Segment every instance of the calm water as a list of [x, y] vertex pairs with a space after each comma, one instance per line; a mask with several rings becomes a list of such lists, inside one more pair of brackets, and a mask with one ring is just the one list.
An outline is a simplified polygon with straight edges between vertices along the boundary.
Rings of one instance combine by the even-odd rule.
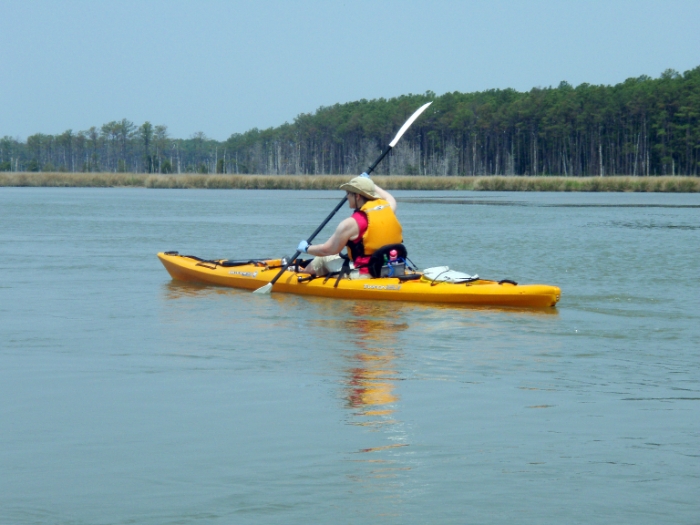
[[176, 250], [205, 257], [236, 258], [290, 255], [336, 204], [340, 192], [222, 191], [116, 189], [0, 189], [0, 523], [139, 524], [250, 523], [700, 524], [700, 197], [695, 195], [396, 192], [410, 257], [421, 267], [444, 265], [483, 277], [560, 285], [563, 295], [558, 308], [544, 311], [479, 309], [254, 295], [243, 291], [173, 283], [155, 256], [157, 251]]

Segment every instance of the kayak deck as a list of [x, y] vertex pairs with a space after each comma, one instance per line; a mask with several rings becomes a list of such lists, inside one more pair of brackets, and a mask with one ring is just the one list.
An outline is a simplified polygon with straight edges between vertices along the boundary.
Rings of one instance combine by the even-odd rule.
[[[499, 282], [480, 279], [466, 283], [433, 282], [416, 272], [406, 279], [391, 277], [353, 280], [319, 277], [308, 280], [301, 280], [306, 275], [287, 269], [275, 284], [273, 290], [279, 292], [335, 298], [385, 300], [478, 305], [526, 307], [553, 307], [558, 302], [561, 294], [559, 287], [539, 284], [517, 285], [511, 282]], [[234, 262], [223, 260], [210, 261], [172, 252], [160, 252], [157, 256], [173, 279], [183, 281], [190, 281], [251, 290], [255, 290], [269, 283], [281, 270], [281, 260], [275, 259], [245, 262]]]

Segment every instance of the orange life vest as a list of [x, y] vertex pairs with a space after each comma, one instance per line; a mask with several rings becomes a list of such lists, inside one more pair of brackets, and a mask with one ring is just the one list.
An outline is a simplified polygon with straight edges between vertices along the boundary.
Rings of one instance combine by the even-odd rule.
[[356, 263], [365, 264], [370, 255], [385, 245], [401, 243], [403, 241], [401, 225], [388, 202], [382, 199], [367, 201], [357, 212], [364, 214], [367, 220], [367, 228], [364, 233], [360, 232], [360, 236], [355, 240], [348, 241], [347, 245], [349, 258]]

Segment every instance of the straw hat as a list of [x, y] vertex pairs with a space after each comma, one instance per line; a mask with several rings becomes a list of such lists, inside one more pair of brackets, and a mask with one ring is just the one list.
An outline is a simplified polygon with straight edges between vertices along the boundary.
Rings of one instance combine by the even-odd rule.
[[348, 182], [341, 185], [339, 189], [349, 192], [361, 195], [369, 200], [374, 200], [380, 198], [376, 192], [374, 183], [370, 178], [358, 176]]

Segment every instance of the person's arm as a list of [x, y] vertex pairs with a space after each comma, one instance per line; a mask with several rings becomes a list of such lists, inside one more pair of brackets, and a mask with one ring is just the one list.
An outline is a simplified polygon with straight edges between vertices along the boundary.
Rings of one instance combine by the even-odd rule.
[[397, 203], [394, 197], [387, 191], [381, 188], [375, 183], [375, 189], [376, 193], [380, 196], [380, 198], [388, 202], [392, 210], [396, 213]]
[[316, 256], [326, 256], [339, 254], [346, 245], [349, 240], [359, 235], [359, 228], [356, 221], [351, 216], [341, 222], [333, 234], [325, 243], [317, 245], [310, 245], [305, 253]]

